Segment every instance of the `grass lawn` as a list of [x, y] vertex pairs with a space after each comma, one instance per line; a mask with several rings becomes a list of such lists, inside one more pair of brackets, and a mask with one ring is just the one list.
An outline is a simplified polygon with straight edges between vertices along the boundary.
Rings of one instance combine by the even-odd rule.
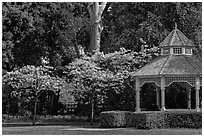
[[141, 130], [133, 128], [102, 128], [98, 127], [98, 124], [91, 126], [87, 123], [84, 123], [80, 124], [60, 125], [52, 125], [24, 126], [14, 126], [2, 127], [2, 134], [5, 135], [201, 135], [202, 133], [202, 129], [157, 129], [145, 130]]

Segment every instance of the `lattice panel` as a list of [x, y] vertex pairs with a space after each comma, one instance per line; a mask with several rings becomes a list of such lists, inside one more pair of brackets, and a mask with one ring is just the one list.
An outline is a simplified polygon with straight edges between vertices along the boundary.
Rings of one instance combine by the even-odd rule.
[[140, 85], [141, 87], [144, 83], [153, 82], [158, 86], [160, 87], [160, 82], [161, 84], [160, 79], [161, 78], [140, 78]]
[[195, 77], [165, 77], [165, 85], [166, 87], [170, 85], [171, 83], [176, 82], [188, 82], [191, 86], [195, 86]]

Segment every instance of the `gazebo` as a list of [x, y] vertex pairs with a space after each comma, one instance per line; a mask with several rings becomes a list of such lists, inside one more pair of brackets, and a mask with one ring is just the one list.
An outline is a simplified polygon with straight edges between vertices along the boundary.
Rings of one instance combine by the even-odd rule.
[[[199, 105], [199, 91], [201, 86], [202, 74], [202, 61], [197, 58], [193, 53], [193, 48], [195, 47], [192, 41], [187, 38], [181, 31], [177, 29], [177, 24], [174, 30], [169, 34], [159, 46], [161, 50], [161, 55], [137, 71], [132, 74], [132, 75], [135, 80], [136, 102], [136, 112], [141, 111], [140, 104], [140, 91], [142, 86], [146, 83], [154, 83], [156, 86], [156, 96], [157, 104], [163, 112], [165, 109], [165, 88], [169, 86], [174, 82], [178, 83], [187, 88], [188, 102], [192, 101], [191, 100], [191, 91], [190, 93], [191, 88], [195, 87], [195, 102], [196, 110], [200, 110]], [[191, 103], [188, 103], [188, 108], [191, 109]]]

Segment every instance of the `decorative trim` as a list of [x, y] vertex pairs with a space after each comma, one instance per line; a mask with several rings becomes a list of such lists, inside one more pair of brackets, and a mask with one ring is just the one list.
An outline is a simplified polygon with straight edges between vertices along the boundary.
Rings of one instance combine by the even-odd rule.
[[140, 87], [141, 87], [146, 83], [155, 83], [156, 85], [156, 86], [160, 87], [160, 77], [154, 78], [150, 78], [146, 77], [148, 78], [140, 78]]
[[196, 81], [195, 77], [187, 77], [183, 76], [185, 77], [165, 77], [165, 86], [167, 87], [173, 83], [174, 82], [187, 82], [190, 86], [194, 87], [196, 83], [194, 82]]
[[176, 82], [180, 83], [181, 82], [185, 82], [189, 84], [190, 86], [194, 87], [194, 85], [193, 85], [187, 81], [174, 81], [170, 82], [170, 83], [166, 85], [166, 87], [170, 86], [172, 83]]
[[141, 88], [144, 84], [149, 83], [155, 83], [156, 85], [156, 86], [160, 87], [160, 86], [157, 82], [153, 81], [147, 81], [143, 82], [140, 86]]

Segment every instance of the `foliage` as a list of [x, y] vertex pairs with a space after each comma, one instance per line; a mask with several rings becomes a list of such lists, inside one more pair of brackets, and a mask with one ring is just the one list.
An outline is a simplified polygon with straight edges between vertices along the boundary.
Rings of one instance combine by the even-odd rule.
[[[87, 49], [90, 44], [90, 33], [91, 27], [89, 13], [87, 7], [89, 3], [62, 3], [24, 2], [4, 2], [2, 5], [2, 51], [2, 67], [8, 71], [12, 71], [15, 67], [29, 65], [42, 65], [41, 58], [47, 58], [49, 65], [56, 67], [67, 65], [70, 62], [76, 57], [76, 47], [78, 44]], [[102, 20], [103, 30], [101, 36], [101, 47], [100, 51], [107, 53], [118, 51], [122, 47], [129, 50], [139, 52], [143, 49], [141, 47], [145, 41], [149, 48], [158, 47], [159, 43], [163, 40], [174, 27], [176, 21], [179, 29], [189, 38], [194, 41], [196, 46], [201, 48], [201, 27], [202, 23], [201, 18], [201, 3], [197, 2], [177, 3], [173, 2], [163, 3], [139, 2], [119, 3], [113, 2], [107, 4], [102, 16]]]
[[114, 128], [128, 126], [135, 127], [138, 129], [146, 129], [165, 128], [201, 128], [202, 126], [202, 112], [198, 112], [194, 110], [188, 110], [183, 111], [179, 110], [174, 110], [176, 111], [166, 111], [162, 112], [152, 111], [135, 112], [117, 111], [109, 111], [107, 112], [105, 111], [100, 114], [100, 125], [103, 127], [116, 127]]
[[178, 28], [190, 39], [195, 42], [195, 45], [200, 45], [201, 35], [200, 35], [202, 23], [201, 20], [201, 13], [202, 9], [201, 3], [191, 2], [184, 3], [176, 2], [178, 3], [172, 2], [159, 2], [155, 3], [151, 2], [127, 2], [129, 3], [121, 2], [116, 2], [110, 3], [109, 9], [104, 11], [104, 17], [103, 21], [104, 25], [104, 29], [102, 33], [101, 51], [106, 52], [104, 53], [110, 52], [114, 52], [115, 50], [119, 50], [119, 48], [123, 47], [127, 49], [130, 49], [137, 52], [141, 50], [141, 44], [142, 44], [140, 39], [142, 39], [151, 47], [158, 46], [175, 26], [174, 27], [175, 21], [178, 25]]
[[202, 112], [197, 112], [194, 110], [190, 110], [188, 111], [170, 111], [165, 113], [165, 121], [166, 121], [169, 128], [201, 128], [202, 126]]
[[146, 111], [142, 112], [134, 112], [132, 115], [132, 126], [137, 128], [140, 129], [145, 129], [160, 128], [166, 128], [164, 116], [164, 113], [162, 112], [153, 111], [149, 112]]
[[127, 111], [105, 111], [101, 113], [100, 116], [100, 126], [103, 127], [109, 128], [114, 127], [127, 127], [131, 126], [132, 117], [132, 113]]
[[71, 83], [75, 89], [72, 90], [76, 91], [80, 91], [78, 92], [82, 94], [78, 94], [80, 95], [83, 94], [85, 92], [89, 93], [88, 94], [94, 91], [99, 92], [100, 92], [100, 89], [104, 87], [104, 85], [108, 82], [104, 80], [108, 80], [112, 78], [112, 74], [108, 71], [103, 70], [97, 66], [98, 65], [94, 62], [93, 62], [91, 57], [83, 57], [85, 58], [75, 59], [77, 60], [69, 64], [69, 66], [67, 66], [65, 71], [63, 72], [67, 74], [67, 81]]
[[120, 50], [113, 53], [106, 54], [99, 52], [94, 55], [90, 57], [85, 55], [71, 63], [65, 68], [64, 73], [67, 78], [67, 82], [69, 83], [71, 88], [65, 92], [61, 92], [61, 97], [65, 97], [66, 92], [73, 92], [77, 99], [81, 98], [85, 99], [87, 96], [89, 102], [91, 98], [95, 98], [99, 104], [103, 103], [103, 110], [116, 110], [121, 109], [130, 110], [134, 111], [134, 97], [133, 80], [131, 77], [131, 72], [135, 71], [141, 67], [154, 57], [158, 55], [158, 50], [154, 49], [155, 50], [145, 48], [142, 52], [137, 53], [132, 51], [121, 48]]
[[74, 41], [76, 37], [75, 34], [81, 26], [82, 22], [81, 18], [74, 17], [74, 13], [72, 13], [73, 4], [69, 3], [47, 3], [27, 2], [23, 3], [19, 2], [4, 2], [2, 6], [3, 30], [3, 68], [10, 71], [17, 66], [21, 67], [27, 65], [38, 65], [42, 64], [41, 59], [43, 57], [48, 59], [48, 65], [55, 66], [66, 64], [72, 60], [75, 56], [74, 46], [75, 42]]
[[38, 90], [43, 91], [41, 90], [46, 90], [57, 91], [62, 88], [62, 86], [64, 83], [62, 79], [58, 77], [52, 76], [50, 71], [49, 68], [40, 66], [41, 67], [28, 66], [30, 65], [26, 66], [11, 72], [7, 72], [7, 74], [3, 76], [3, 84], [11, 85], [14, 89], [24, 89], [29, 88], [36, 91]]
[[49, 69], [53, 69], [49, 67], [45, 67], [39, 66], [41, 67], [30, 66], [26, 66], [21, 68], [14, 70], [16, 71], [8, 72], [3, 76], [2, 83], [3, 81], [3, 86], [10, 86], [12, 90], [8, 94], [6, 90], [3, 90], [3, 95], [9, 94], [10, 98], [14, 100], [17, 100], [18, 103], [24, 107], [28, 107], [28, 109], [24, 108], [24, 110], [28, 110], [33, 111], [29, 109], [34, 107], [29, 107], [31, 105], [28, 104], [32, 103], [31, 104], [42, 95], [42, 93], [50, 91], [55, 93], [56, 94], [61, 90], [65, 90], [66, 82], [62, 79], [56, 76], [51, 75], [51, 70]]
[[[83, 116], [69, 115], [61, 116], [63, 115], [56, 115], [50, 116], [52, 115], [47, 115], [46, 117], [42, 116], [38, 116], [37, 119], [38, 124], [42, 124], [44, 123], [46, 124], [53, 123], [51, 124], [56, 123], [61, 124], [69, 122], [86, 122], [88, 121], [88, 117], [87, 116]], [[13, 116], [5, 114], [3, 115], [2, 116], [2, 121], [5, 123], [28, 123], [32, 121], [30, 120], [32, 120], [30, 116]]]
[[106, 90], [106, 94], [108, 97], [105, 102], [107, 106], [106, 107], [107, 110], [120, 110], [133, 111], [134, 109], [135, 100], [134, 95], [135, 94], [134, 89], [134, 81], [131, 76], [131, 73], [135, 71], [145, 65], [146, 63], [157, 55], [158, 50], [154, 49], [154, 52], [151, 47], [150, 49], [146, 48], [141, 52], [135, 52], [121, 48], [120, 51], [117, 51], [113, 53], [105, 54], [102, 53], [97, 55], [97, 59], [101, 68], [110, 70], [114, 75], [114, 81], [109, 82], [109, 86], [104, 90]]

